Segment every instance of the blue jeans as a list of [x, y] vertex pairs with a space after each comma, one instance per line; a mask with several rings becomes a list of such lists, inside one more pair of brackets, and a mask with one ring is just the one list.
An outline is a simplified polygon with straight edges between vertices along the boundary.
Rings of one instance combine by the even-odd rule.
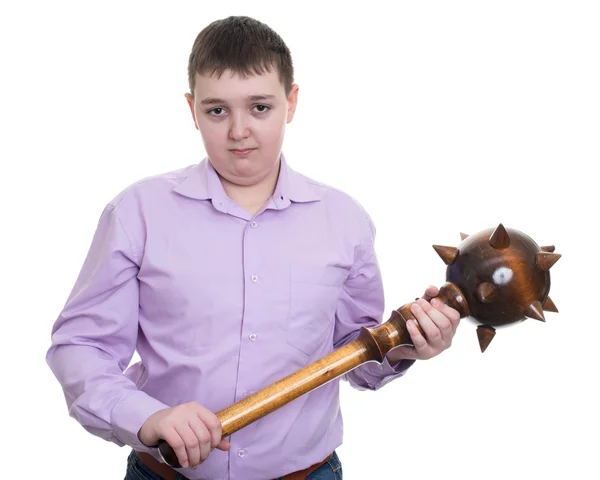
[[[332, 457], [322, 466], [307, 476], [307, 480], [343, 480], [341, 463], [335, 451], [334, 450]], [[128, 458], [127, 470], [124, 480], [163, 480], [163, 478], [150, 470], [140, 462], [134, 451], [132, 451]], [[177, 480], [183, 480], [186, 478], [177, 473]]]
[[[334, 451], [332, 456], [328, 459], [326, 463], [306, 477], [306, 480], [343, 480], [342, 466], [338, 456], [336, 452]], [[281, 480], [281, 476], [280, 478], [275, 480]]]
[[[124, 480], [164, 480], [163, 477], [153, 472], [140, 461], [133, 449], [128, 458], [126, 474]], [[185, 477], [177, 473], [176, 480], [185, 480]]]

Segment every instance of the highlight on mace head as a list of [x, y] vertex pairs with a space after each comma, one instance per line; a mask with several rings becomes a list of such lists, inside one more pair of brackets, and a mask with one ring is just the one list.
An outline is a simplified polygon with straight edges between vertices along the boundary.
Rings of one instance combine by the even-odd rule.
[[545, 321], [544, 311], [559, 312], [549, 295], [550, 286], [550, 269], [562, 256], [554, 252], [555, 246], [540, 246], [527, 235], [517, 229], [505, 228], [501, 223], [494, 229], [487, 229], [472, 235], [461, 233], [462, 242], [456, 247], [432, 245], [447, 266], [446, 279], [457, 287], [462, 293], [468, 305], [470, 317], [481, 325], [476, 328], [481, 351], [484, 352], [496, 334], [496, 328], [528, 319]]

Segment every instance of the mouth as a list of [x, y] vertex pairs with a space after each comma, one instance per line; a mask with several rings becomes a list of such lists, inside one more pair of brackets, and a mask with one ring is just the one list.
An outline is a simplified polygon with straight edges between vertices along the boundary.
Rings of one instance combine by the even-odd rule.
[[241, 156], [245, 156], [249, 154], [256, 149], [254, 148], [251, 148], [247, 149], [232, 149], [229, 151], [236, 155]]

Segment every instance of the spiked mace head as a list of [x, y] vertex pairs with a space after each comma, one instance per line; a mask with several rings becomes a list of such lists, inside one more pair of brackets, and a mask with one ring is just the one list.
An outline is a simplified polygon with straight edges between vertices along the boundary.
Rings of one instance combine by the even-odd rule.
[[437, 245], [432, 246], [447, 266], [446, 279], [461, 291], [468, 306], [470, 318], [480, 324], [477, 331], [481, 352], [485, 351], [495, 335], [497, 327], [523, 321], [528, 318], [545, 322], [544, 311], [559, 312], [549, 295], [550, 286], [550, 275], [549, 271], [562, 255], [554, 253], [554, 246], [538, 246], [529, 236], [515, 229], [507, 229], [500, 223], [495, 229], [488, 229], [472, 235], [461, 233], [461, 242], [457, 248]]

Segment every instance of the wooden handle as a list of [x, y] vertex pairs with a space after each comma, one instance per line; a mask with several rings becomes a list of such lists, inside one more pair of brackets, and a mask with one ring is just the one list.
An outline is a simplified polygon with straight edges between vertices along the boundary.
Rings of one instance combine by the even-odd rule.
[[[303, 395], [370, 361], [382, 363], [388, 351], [396, 346], [412, 344], [406, 325], [406, 321], [415, 318], [410, 310], [411, 302], [393, 311], [388, 321], [374, 328], [362, 328], [357, 339], [286, 377], [216, 413], [222, 425], [222, 437], [224, 438]], [[448, 282], [442, 286], [437, 298], [460, 312], [461, 318], [469, 315], [469, 309], [462, 293], [454, 284]], [[181, 467], [174, 450], [162, 439], [159, 443], [159, 450], [165, 462], [176, 469]]]

